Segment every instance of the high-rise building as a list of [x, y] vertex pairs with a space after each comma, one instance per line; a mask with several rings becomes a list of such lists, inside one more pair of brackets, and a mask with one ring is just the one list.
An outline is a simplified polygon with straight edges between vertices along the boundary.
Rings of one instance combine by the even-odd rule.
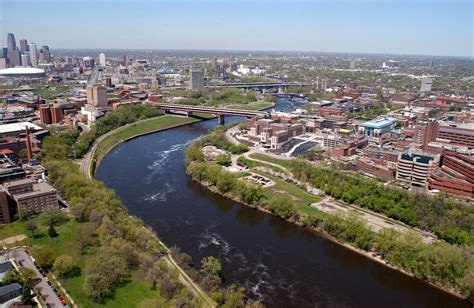
[[6, 60], [8, 53], [8, 48], [6, 47], [2, 47], [2, 49], [0, 51], [0, 58], [5, 58]]
[[427, 77], [423, 77], [422, 79], [421, 77], [421, 81], [420, 90], [422, 92], [431, 92], [432, 88], [432, 78]]
[[193, 91], [196, 91], [202, 89], [204, 86], [204, 72], [199, 70], [191, 70], [190, 73], [189, 89]]
[[123, 55], [123, 59], [122, 62], [123, 66], [128, 66], [128, 57], [127, 55]]
[[107, 76], [106, 79], [106, 87], [111, 88], [113, 84], [112, 83], [111, 77], [109, 76]]
[[87, 104], [92, 105], [96, 107], [106, 107], [108, 106], [107, 95], [107, 90], [105, 87], [101, 86], [88, 86], [86, 89], [87, 100]]
[[84, 67], [89, 68], [90, 68], [94, 67], [95, 63], [94, 59], [91, 57], [84, 57], [83, 59]]
[[21, 54], [21, 64], [23, 67], [27, 67], [29, 63], [28, 62], [28, 55], [26, 54]]
[[8, 33], [7, 38], [7, 45], [8, 51], [13, 51], [17, 49], [16, 46], [16, 42], [15, 37], [13, 33]]
[[0, 69], [4, 69], [7, 68], [7, 59], [5, 58], [0, 58]]
[[351, 61], [350, 64], [350, 69], [356, 69], [356, 60], [355, 59]]
[[8, 202], [7, 192], [4, 190], [2, 186], [0, 186], [0, 225], [10, 223], [11, 219], [10, 216], [10, 210]]
[[27, 40], [25, 39], [20, 39], [19, 43], [20, 45], [20, 50], [22, 54], [27, 54], [28, 52], [28, 47]]
[[47, 63], [50, 63], [51, 61], [51, 56], [49, 48], [50, 47], [45, 45], [41, 47], [41, 52], [43, 53], [44, 59]]
[[29, 46], [29, 50], [30, 62], [32, 67], [37, 67], [38, 65], [37, 53], [36, 44], [34, 43], [30, 43]]
[[106, 66], [106, 57], [104, 53], [101, 53], [99, 56], [99, 62], [101, 66]]
[[17, 49], [13, 50], [8, 50], [8, 54], [7, 58], [9, 63], [11, 67], [20, 66], [21, 64], [20, 51]]

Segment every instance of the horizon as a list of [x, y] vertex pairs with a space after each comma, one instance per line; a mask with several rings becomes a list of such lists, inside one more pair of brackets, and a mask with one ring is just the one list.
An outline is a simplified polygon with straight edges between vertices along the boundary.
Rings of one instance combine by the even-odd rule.
[[[413, 56], [467, 57], [472, 59], [474, 50], [472, 4], [469, 0], [447, 1], [443, 0], [431, 2], [420, 0], [412, 2], [406, 0], [396, 1], [385, 0], [380, 2], [368, 1], [281, 1], [270, 2], [266, 0], [254, 2], [246, 1], [207, 0], [199, 3], [186, 0], [176, 1], [141, 1], [133, 2], [126, 0], [111, 1], [71, 0], [66, 4], [58, 0], [43, 1], [41, 6], [37, 6], [37, 0], [0, 0], [0, 11], [8, 13], [0, 15], [0, 44], [6, 45], [6, 33], [14, 33], [17, 41], [23, 38], [40, 46], [47, 45], [52, 49], [96, 49], [165, 50], [248, 51], [365, 54]], [[30, 23], [26, 24], [23, 20], [36, 20], [33, 28]], [[54, 15], [54, 19], [46, 17]]]

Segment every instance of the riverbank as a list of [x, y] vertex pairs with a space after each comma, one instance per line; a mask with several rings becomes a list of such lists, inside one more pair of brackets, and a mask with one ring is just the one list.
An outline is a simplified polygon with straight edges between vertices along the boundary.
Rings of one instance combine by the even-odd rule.
[[234, 201], [258, 211], [271, 215], [286, 221], [296, 226], [316, 234], [340, 246], [350, 250], [360, 255], [370, 259], [386, 267], [401, 273], [405, 275], [437, 289], [450, 294], [462, 300], [467, 300], [467, 298], [458, 290], [452, 288], [441, 286], [433, 282], [416, 277], [415, 275], [386, 261], [381, 255], [376, 252], [364, 250], [354, 246], [349, 243], [342, 241], [326, 232], [323, 228], [313, 228], [306, 226], [300, 221], [293, 219], [293, 217], [286, 219], [274, 213], [265, 207], [248, 203], [235, 196], [230, 193], [224, 193], [220, 192], [217, 186], [211, 184], [206, 181], [201, 181], [194, 179], [192, 179], [203, 187], [214, 193]]
[[160, 115], [160, 116], [135, 122], [118, 128], [107, 133], [96, 140], [91, 148], [84, 157], [81, 163], [81, 169], [87, 174], [89, 178], [92, 178], [96, 168], [97, 168], [100, 163], [101, 159], [117, 146], [122, 143], [141, 136], [194, 123], [202, 120], [206, 120], [212, 118], [212, 116], [187, 117], [167, 115]]
[[[470, 257], [458, 247], [440, 241], [433, 243], [423, 242], [422, 237], [412, 232], [400, 232], [391, 228], [382, 232], [369, 228], [359, 216], [351, 211], [344, 213], [326, 213], [312, 207], [306, 207], [302, 208], [296, 204], [290, 190], [278, 191], [279, 195], [266, 187], [254, 186], [241, 180], [238, 175], [234, 175], [217, 164], [206, 161], [200, 148], [205, 145], [213, 145], [226, 150], [230, 148], [230, 142], [225, 139], [225, 132], [221, 129], [217, 129], [189, 146], [185, 154], [186, 171], [192, 178], [211, 190], [233, 200], [274, 215], [306, 229], [323, 233], [344, 246], [356, 250], [361, 254], [380, 263], [462, 299], [466, 299], [461, 290], [465, 291], [470, 290], [469, 278], [470, 272]], [[269, 177], [266, 172], [262, 172], [262, 176]], [[252, 159], [249, 155], [244, 154], [245, 158]], [[235, 156], [229, 161], [236, 162]], [[231, 169], [240, 169], [233, 165]]]

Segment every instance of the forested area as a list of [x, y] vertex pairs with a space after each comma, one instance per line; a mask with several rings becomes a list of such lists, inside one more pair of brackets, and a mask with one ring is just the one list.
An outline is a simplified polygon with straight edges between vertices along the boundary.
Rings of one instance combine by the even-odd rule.
[[[410, 193], [404, 190], [385, 188], [380, 183], [358, 176], [346, 175], [329, 166], [314, 167], [303, 161], [297, 161], [290, 164], [290, 168], [296, 177], [317, 187], [334, 197], [379, 212], [386, 213], [391, 217], [426, 229], [431, 228], [448, 241], [459, 244], [459, 246], [440, 241], [432, 244], [424, 243], [419, 235], [414, 232], [402, 234], [393, 230], [385, 230], [379, 233], [372, 232], [359, 217], [352, 215], [329, 215], [319, 212], [304, 212], [294, 205], [291, 199], [284, 196], [270, 196], [261, 187], [242, 180], [236, 175], [224, 170], [217, 164], [205, 162], [201, 147], [207, 145], [214, 145], [224, 149], [229, 146], [223, 135], [224, 128], [219, 128], [187, 147], [185, 154], [186, 170], [195, 180], [215, 188], [217, 192], [252, 206], [260, 208], [284, 219], [295, 222], [308, 228], [329, 234], [339, 240], [364, 250], [378, 253], [389, 263], [414, 275], [415, 277], [429, 281], [444, 287], [460, 290], [468, 296], [474, 295], [474, 263], [471, 246], [472, 236], [471, 232], [473, 211], [470, 207], [445, 196], [432, 197]], [[253, 165], [247, 162], [248, 167]]]

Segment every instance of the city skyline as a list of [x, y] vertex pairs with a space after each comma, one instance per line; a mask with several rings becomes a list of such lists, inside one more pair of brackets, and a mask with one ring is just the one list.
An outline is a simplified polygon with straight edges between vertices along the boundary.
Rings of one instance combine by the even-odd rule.
[[[148, 2], [110, 1], [93, 2], [88, 0], [68, 2], [68, 6], [58, 6], [58, 0], [48, 0], [38, 7], [30, 0], [14, 1], [0, 0], [0, 11], [9, 13], [1, 16], [0, 44], [5, 47], [7, 33], [13, 32], [18, 40], [24, 38], [39, 45], [49, 45], [56, 49], [145, 49], [232, 50], [326, 52], [448, 56], [473, 57], [472, 6], [469, 1], [455, 1], [456, 5], [447, 1], [417, 1], [413, 3], [406, 1], [384, 1], [377, 3], [370, 1], [315, 1], [277, 2], [270, 5], [268, 1], [238, 3], [233, 1], [207, 1], [198, 3], [179, 1], [172, 3], [168, 1]], [[55, 19], [36, 20], [34, 28], [27, 25], [21, 20], [33, 20], [39, 16], [48, 16], [54, 13]]]

